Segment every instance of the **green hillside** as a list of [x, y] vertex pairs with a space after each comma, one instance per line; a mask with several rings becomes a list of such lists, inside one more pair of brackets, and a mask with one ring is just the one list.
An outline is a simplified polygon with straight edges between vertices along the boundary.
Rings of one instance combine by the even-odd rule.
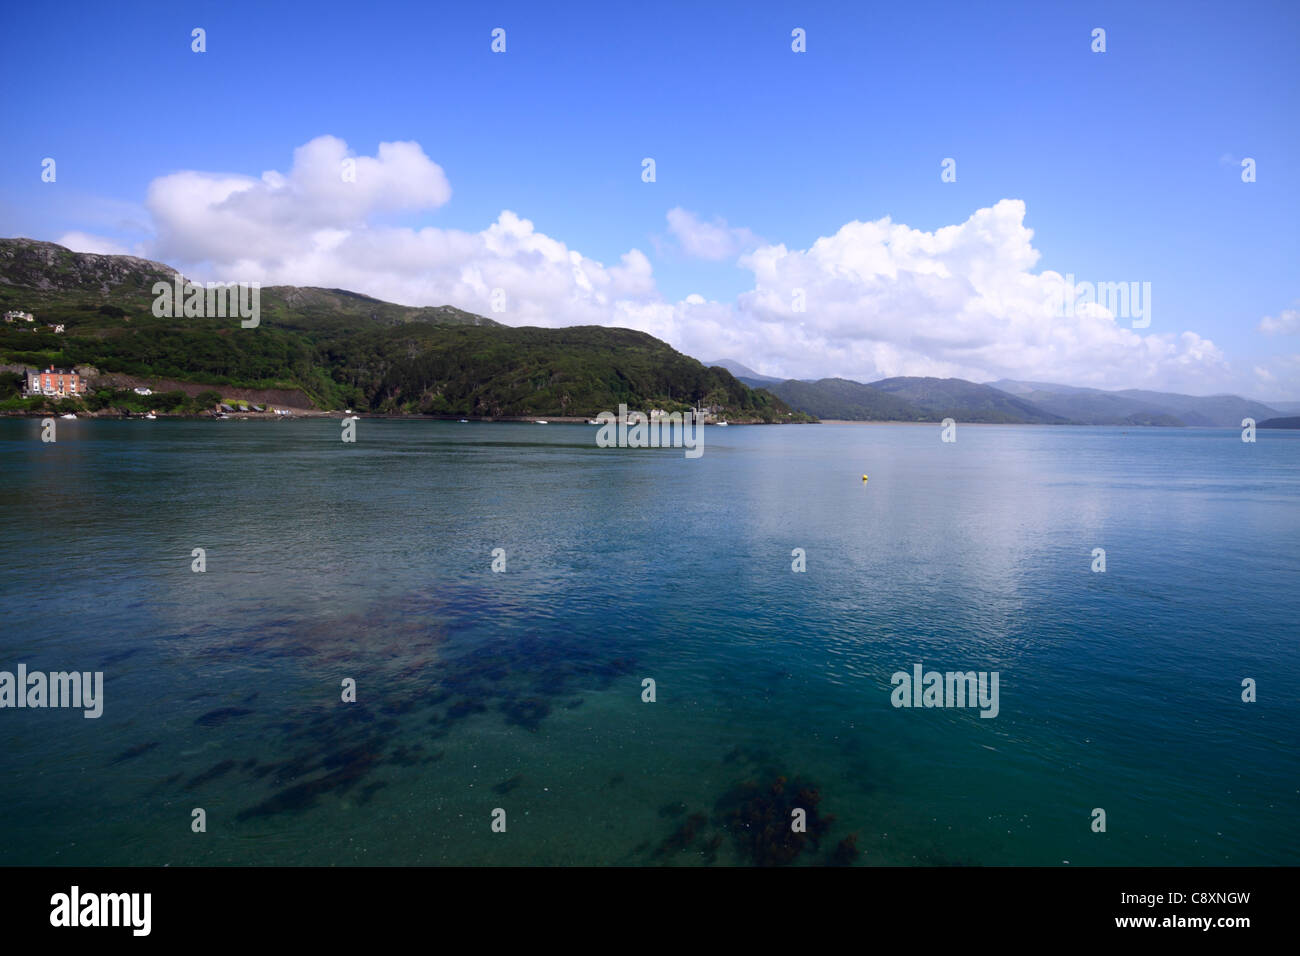
[[[261, 289], [260, 326], [242, 329], [238, 318], [158, 318], [152, 314], [154, 282], [171, 282], [175, 271], [163, 264], [133, 257], [78, 254], [54, 244], [24, 239], [0, 239], [0, 312], [19, 310], [35, 314], [37, 322], [0, 324], [0, 364], [15, 366], [92, 366], [97, 372], [232, 388], [302, 390], [318, 408], [483, 417], [538, 416], [590, 416], [623, 403], [637, 409], [712, 407], [733, 421], [793, 422], [811, 420], [770, 394], [747, 387], [722, 368], [708, 368], [643, 332], [590, 326], [554, 329], [510, 327], [453, 307], [419, 308], [397, 305], [343, 290], [278, 286]], [[0, 408], [20, 409], [12, 377], [0, 383]], [[177, 399], [176, 410], [193, 411], [192, 407]], [[62, 335], [46, 327], [63, 323]]]

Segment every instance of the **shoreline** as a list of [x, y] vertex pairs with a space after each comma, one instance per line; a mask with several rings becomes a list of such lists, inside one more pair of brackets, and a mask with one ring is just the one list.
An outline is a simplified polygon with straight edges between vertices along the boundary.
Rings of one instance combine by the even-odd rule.
[[[152, 421], [282, 421], [300, 419], [343, 419], [349, 417], [360, 419], [384, 420], [462, 422], [459, 416], [397, 414], [389, 413], [354, 413], [351, 417], [338, 410], [294, 409], [290, 415], [278, 415], [271, 413], [237, 412], [226, 413], [224, 419], [209, 413], [184, 415], [158, 413]], [[1237, 430], [1234, 426], [1206, 426], [1164, 425], [1015, 422], [975, 422], [956, 420], [963, 427], [1052, 427], [1146, 429], [1214, 428]], [[822, 419], [809, 422], [767, 422], [759, 420], [728, 420], [729, 425], [785, 426], [800, 425], [942, 427], [942, 421], [867, 420]], [[76, 414], [76, 420], [148, 421], [143, 414], [89, 413]], [[538, 417], [499, 416], [465, 418], [464, 423], [503, 423], [528, 424], [540, 422]], [[62, 412], [37, 412], [8, 410], [0, 412], [0, 419], [61, 419]], [[589, 424], [586, 416], [551, 416], [540, 420], [550, 424]], [[1283, 426], [1269, 426], [1269, 430], [1297, 430]], [[705, 422], [706, 427], [719, 427], [717, 423]]]
[[[353, 417], [360, 419], [460, 422], [471, 423], [536, 423], [543, 421], [548, 424], [591, 424], [587, 416], [571, 416], [523, 417], [513, 416], [460, 418], [455, 416], [379, 413], [354, 413], [349, 415], [342, 411], [330, 410], [306, 410], [296, 409], [286, 416], [272, 413], [238, 412], [225, 413], [224, 419], [210, 413], [182, 415], [159, 413], [151, 420], [202, 421], [241, 420], [268, 421], [327, 418], [342, 419]], [[148, 420], [143, 414], [93, 413], [76, 413], [76, 420]], [[62, 412], [11, 411], [0, 412], [0, 418], [61, 419]], [[767, 422], [759, 420], [728, 420], [728, 425], [787, 425], [818, 424], [821, 422]], [[704, 422], [707, 427], [717, 427], [717, 423]]]

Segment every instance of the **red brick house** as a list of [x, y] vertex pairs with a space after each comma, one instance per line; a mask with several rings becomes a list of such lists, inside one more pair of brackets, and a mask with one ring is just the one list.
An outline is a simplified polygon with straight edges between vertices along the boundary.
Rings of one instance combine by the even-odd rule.
[[66, 397], [85, 394], [87, 386], [85, 381], [77, 372], [58, 369], [51, 367], [44, 371], [28, 371], [27, 376], [27, 394], [31, 396], [42, 395], [52, 397]]

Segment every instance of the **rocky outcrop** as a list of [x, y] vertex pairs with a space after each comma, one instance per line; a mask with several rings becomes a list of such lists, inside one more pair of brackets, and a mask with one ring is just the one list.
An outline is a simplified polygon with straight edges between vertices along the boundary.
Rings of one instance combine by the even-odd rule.
[[23, 238], [0, 239], [0, 283], [47, 292], [96, 290], [104, 295], [125, 291], [148, 292], [156, 281], [171, 282], [177, 271], [162, 263], [130, 256], [78, 253], [53, 243]]

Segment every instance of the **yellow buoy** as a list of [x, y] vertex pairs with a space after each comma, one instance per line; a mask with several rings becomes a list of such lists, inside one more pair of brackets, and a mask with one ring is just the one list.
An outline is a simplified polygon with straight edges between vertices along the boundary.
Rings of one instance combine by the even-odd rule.
[[864, 482], [868, 481], [868, 477], [866, 474], [862, 474], [862, 479]]

